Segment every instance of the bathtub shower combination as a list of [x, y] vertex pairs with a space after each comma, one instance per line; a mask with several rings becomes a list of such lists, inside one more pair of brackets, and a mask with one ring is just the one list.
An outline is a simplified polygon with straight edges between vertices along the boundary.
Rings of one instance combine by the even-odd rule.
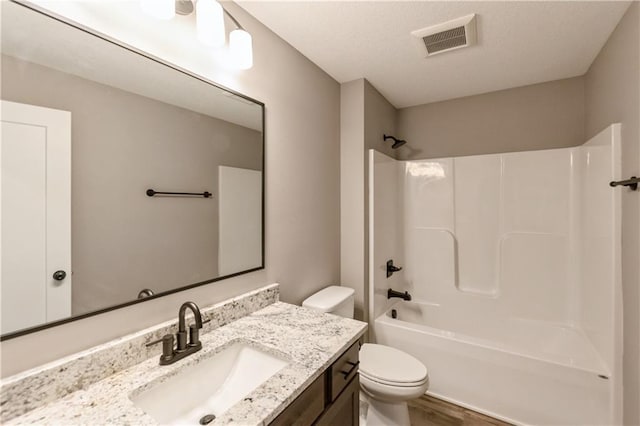
[[[620, 192], [607, 184], [620, 178], [620, 124], [613, 124], [582, 146], [572, 148], [401, 162], [370, 150], [370, 287], [370, 307], [373, 340], [402, 350], [421, 360], [428, 368], [431, 384], [427, 393], [517, 424], [609, 424], [621, 421], [621, 296], [620, 269]], [[388, 288], [409, 292], [413, 297], [411, 303], [385, 297]], [[384, 265], [391, 259], [404, 269], [387, 279]]]

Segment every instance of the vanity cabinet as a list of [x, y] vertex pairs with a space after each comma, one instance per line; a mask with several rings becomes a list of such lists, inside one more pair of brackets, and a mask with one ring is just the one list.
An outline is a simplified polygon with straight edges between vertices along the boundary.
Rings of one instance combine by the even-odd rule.
[[358, 359], [359, 343], [357, 342], [347, 350], [319, 377], [310, 385], [269, 425], [274, 426], [288, 425], [304, 426], [312, 425], [325, 426], [354, 426], [359, 424], [359, 400]]

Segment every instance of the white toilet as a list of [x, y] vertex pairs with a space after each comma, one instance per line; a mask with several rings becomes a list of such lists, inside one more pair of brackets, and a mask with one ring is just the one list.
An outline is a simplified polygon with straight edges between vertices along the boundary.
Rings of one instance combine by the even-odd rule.
[[[423, 395], [427, 390], [429, 383], [427, 368], [418, 360], [412, 356], [394, 348], [382, 345], [368, 343], [361, 346], [359, 356], [360, 360], [359, 375], [361, 390], [361, 399], [368, 403], [366, 418], [367, 426], [389, 425], [406, 426], [410, 425], [406, 401]], [[302, 306], [329, 313], [353, 319], [354, 307], [354, 289], [340, 286], [330, 286], [309, 297], [303, 302]]]

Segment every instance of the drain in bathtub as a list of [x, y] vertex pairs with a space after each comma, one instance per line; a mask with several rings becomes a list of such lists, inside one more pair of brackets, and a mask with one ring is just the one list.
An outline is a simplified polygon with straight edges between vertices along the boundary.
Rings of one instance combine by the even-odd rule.
[[216, 416], [212, 414], [208, 414], [204, 416], [199, 420], [200, 425], [206, 425], [215, 420]]
[[396, 309], [392, 309], [391, 311], [391, 315], [393, 319], [396, 319], [397, 317], [397, 313]]

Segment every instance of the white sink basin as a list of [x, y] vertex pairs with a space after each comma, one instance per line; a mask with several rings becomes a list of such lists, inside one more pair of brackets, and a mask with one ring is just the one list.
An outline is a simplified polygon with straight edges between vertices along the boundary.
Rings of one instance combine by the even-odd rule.
[[287, 365], [285, 360], [244, 343], [236, 343], [211, 357], [203, 360], [161, 383], [130, 398], [135, 404], [161, 424], [198, 425], [201, 418], [206, 415], [214, 415], [218, 417]]

